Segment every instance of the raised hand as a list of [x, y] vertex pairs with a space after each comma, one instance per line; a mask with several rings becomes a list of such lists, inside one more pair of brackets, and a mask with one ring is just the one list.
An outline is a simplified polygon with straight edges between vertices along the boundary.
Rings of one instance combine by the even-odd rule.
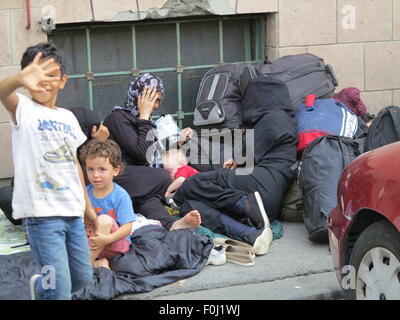
[[39, 86], [40, 82], [51, 82], [60, 80], [60, 76], [52, 76], [61, 68], [57, 65], [52, 67], [51, 64], [55, 62], [52, 58], [40, 63], [40, 61], [42, 54], [40, 51], [35, 57], [32, 63], [21, 71], [19, 75], [22, 86], [26, 87], [26, 88], [35, 92], [42, 92], [46, 91], [44, 87]]
[[98, 129], [97, 126], [93, 126], [92, 128], [91, 137], [95, 139], [97, 139], [101, 141], [106, 141], [108, 138], [110, 134], [108, 128], [102, 124], [101, 123]]
[[156, 101], [158, 98], [157, 94], [156, 89], [155, 87], [145, 87], [142, 92], [138, 98], [138, 108], [141, 120], [142, 119], [146, 119], [147, 121], [150, 117], [155, 107]]
[[178, 143], [180, 146], [187, 142], [188, 140], [192, 139], [193, 135], [193, 130], [189, 127], [182, 129], [182, 131], [181, 131]]

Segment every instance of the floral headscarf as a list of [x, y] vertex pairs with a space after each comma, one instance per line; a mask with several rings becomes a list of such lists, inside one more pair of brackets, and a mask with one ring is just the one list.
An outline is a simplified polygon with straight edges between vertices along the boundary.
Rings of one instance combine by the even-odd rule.
[[138, 111], [137, 101], [140, 94], [141, 94], [145, 87], [152, 86], [156, 87], [156, 90], [162, 92], [164, 95], [164, 85], [163, 81], [159, 78], [155, 76], [148, 73], [145, 73], [133, 79], [130, 83], [128, 87], [128, 93], [127, 97], [123, 103], [119, 106], [115, 106], [112, 111], [121, 109], [130, 111], [136, 118], [139, 114], [139, 109]]

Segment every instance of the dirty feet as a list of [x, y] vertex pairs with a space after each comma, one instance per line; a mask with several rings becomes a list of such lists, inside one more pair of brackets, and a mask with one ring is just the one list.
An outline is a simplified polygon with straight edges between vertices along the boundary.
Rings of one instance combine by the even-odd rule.
[[201, 223], [201, 217], [199, 211], [195, 210], [193, 210], [189, 212], [184, 216], [172, 224], [170, 231], [175, 230], [189, 228], [195, 229], [199, 227]]

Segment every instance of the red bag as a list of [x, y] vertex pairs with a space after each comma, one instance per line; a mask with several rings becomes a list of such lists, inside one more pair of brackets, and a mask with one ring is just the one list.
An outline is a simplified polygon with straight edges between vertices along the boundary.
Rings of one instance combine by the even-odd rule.
[[366, 107], [360, 96], [360, 90], [356, 88], [352, 87], [349, 88], [346, 88], [341, 90], [339, 93], [334, 95], [334, 98], [338, 99], [341, 102], [358, 116], [369, 114]]

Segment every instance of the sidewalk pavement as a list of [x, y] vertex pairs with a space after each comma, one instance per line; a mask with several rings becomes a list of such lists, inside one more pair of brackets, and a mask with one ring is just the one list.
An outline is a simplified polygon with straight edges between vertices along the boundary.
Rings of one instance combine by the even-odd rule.
[[164, 286], [147, 293], [129, 294], [118, 297], [118, 299], [147, 300], [241, 300], [293, 300], [338, 299], [342, 297], [340, 286], [334, 272], [328, 244], [317, 244], [307, 240], [307, 232], [303, 223], [281, 222], [283, 227], [283, 238], [273, 241], [267, 254], [256, 258], [256, 264], [251, 267], [245, 267], [229, 262], [221, 266], [206, 265], [201, 272], [193, 277]]

